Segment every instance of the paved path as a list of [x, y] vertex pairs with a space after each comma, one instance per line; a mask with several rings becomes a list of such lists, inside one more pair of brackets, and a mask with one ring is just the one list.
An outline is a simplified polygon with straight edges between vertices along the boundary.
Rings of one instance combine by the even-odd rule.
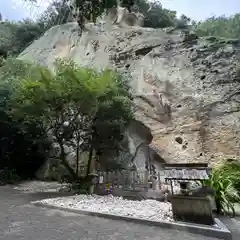
[[42, 195], [24, 194], [12, 189], [11, 187], [0, 187], [0, 240], [75, 240], [79, 239], [84, 240], [123, 240], [127, 239], [131, 240], [135, 239], [142, 240], [152, 239], [150, 240], [203, 240], [213, 240], [213, 238], [209, 238], [184, 232], [141, 225], [131, 223], [122, 221], [112, 220], [69, 213], [63, 211], [51, 210], [34, 206], [29, 203], [30, 201], [40, 199]]

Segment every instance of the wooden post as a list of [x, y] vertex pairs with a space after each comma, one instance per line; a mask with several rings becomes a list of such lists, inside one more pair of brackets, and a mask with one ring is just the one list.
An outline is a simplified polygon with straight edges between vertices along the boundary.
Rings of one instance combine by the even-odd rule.
[[104, 172], [104, 177], [103, 182], [105, 188], [105, 184], [107, 183], [107, 172]]
[[144, 173], [144, 181], [145, 189], [147, 190], [149, 188], [148, 184], [148, 180], [149, 172], [146, 170]]
[[152, 175], [152, 186], [153, 190], [156, 190], [157, 186], [155, 185], [157, 185], [156, 180]]
[[109, 182], [109, 172], [106, 172], [106, 180], [105, 184], [108, 184]]
[[108, 182], [111, 186], [112, 182], [112, 172], [108, 172]]
[[158, 190], [162, 189], [161, 188], [161, 180], [160, 173], [159, 171], [157, 176], [158, 182]]
[[103, 186], [104, 178], [104, 173], [100, 172], [99, 171], [98, 181], [97, 186], [98, 184], [97, 188], [101, 188]]
[[120, 171], [117, 171], [117, 188], [119, 188], [121, 184], [121, 176]]
[[123, 189], [128, 189], [129, 187], [129, 174], [128, 176], [129, 173], [125, 171], [123, 172], [123, 176], [124, 182]]
[[121, 189], [123, 189], [124, 185], [124, 179], [123, 172], [120, 173], [119, 171], [120, 179], [120, 184], [118, 185], [121, 185]]
[[158, 172], [157, 177], [157, 181], [156, 186], [157, 184], [156, 189], [159, 190], [161, 189], [161, 183], [160, 172]]
[[132, 185], [134, 191], [135, 189], [135, 185], [136, 173], [134, 170], [132, 173]]
[[114, 172], [116, 171], [112, 172], [112, 187], [114, 190], [116, 179], [116, 172]]
[[174, 194], [173, 188], [173, 184], [171, 179], [170, 182], [172, 195]]

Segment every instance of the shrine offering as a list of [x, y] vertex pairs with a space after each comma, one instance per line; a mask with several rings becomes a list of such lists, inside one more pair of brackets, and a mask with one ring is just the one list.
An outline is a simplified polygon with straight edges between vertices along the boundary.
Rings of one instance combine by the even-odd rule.
[[107, 194], [111, 194], [112, 192], [112, 185], [108, 183], [109, 184], [105, 184], [104, 192]]

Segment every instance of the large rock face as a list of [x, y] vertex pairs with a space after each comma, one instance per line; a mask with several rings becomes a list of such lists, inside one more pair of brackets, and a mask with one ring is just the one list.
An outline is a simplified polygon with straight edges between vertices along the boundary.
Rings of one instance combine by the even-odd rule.
[[[240, 156], [240, 86], [239, 79], [236, 75], [237, 57], [239, 53], [239, 41], [225, 41], [212, 38], [204, 39], [197, 39], [192, 34], [188, 38], [177, 31], [168, 32], [163, 30], [149, 29], [137, 27], [117, 27], [104, 24], [98, 26], [88, 25], [88, 31], [81, 33], [76, 23], [70, 23], [52, 28], [19, 55], [20, 59], [30, 60], [52, 68], [55, 58], [71, 58], [81, 66], [92, 66], [100, 69], [108, 67], [115, 68], [124, 73], [128, 74], [135, 96], [136, 110], [136, 118], [147, 126], [151, 128], [153, 139], [152, 144], [156, 147], [161, 149], [162, 155], [167, 161], [178, 162], [196, 162], [201, 161], [214, 162], [217, 157]], [[161, 101], [169, 101], [172, 111], [167, 113], [161, 105]]]

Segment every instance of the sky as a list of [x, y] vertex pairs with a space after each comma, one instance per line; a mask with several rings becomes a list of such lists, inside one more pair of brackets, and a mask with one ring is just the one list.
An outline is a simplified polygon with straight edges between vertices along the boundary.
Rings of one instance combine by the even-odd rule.
[[[214, 15], [217, 16], [224, 15], [229, 16], [234, 14], [240, 12], [240, 7], [239, 0], [178, 0], [161, 0], [163, 7], [169, 9], [177, 11], [179, 15], [184, 14], [194, 20], [200, 21], [205, 19]], [[29, 17], [32, 18], [36, 17], [38, 13], [42, 12], [44, 10], [51, 0], [38, 0], [37, 6], [29, 6], [26, 4], [24, 4], [22, 0], [0, 0], [0, 11], [5, 19], [14, 20], [18, 20]]]

